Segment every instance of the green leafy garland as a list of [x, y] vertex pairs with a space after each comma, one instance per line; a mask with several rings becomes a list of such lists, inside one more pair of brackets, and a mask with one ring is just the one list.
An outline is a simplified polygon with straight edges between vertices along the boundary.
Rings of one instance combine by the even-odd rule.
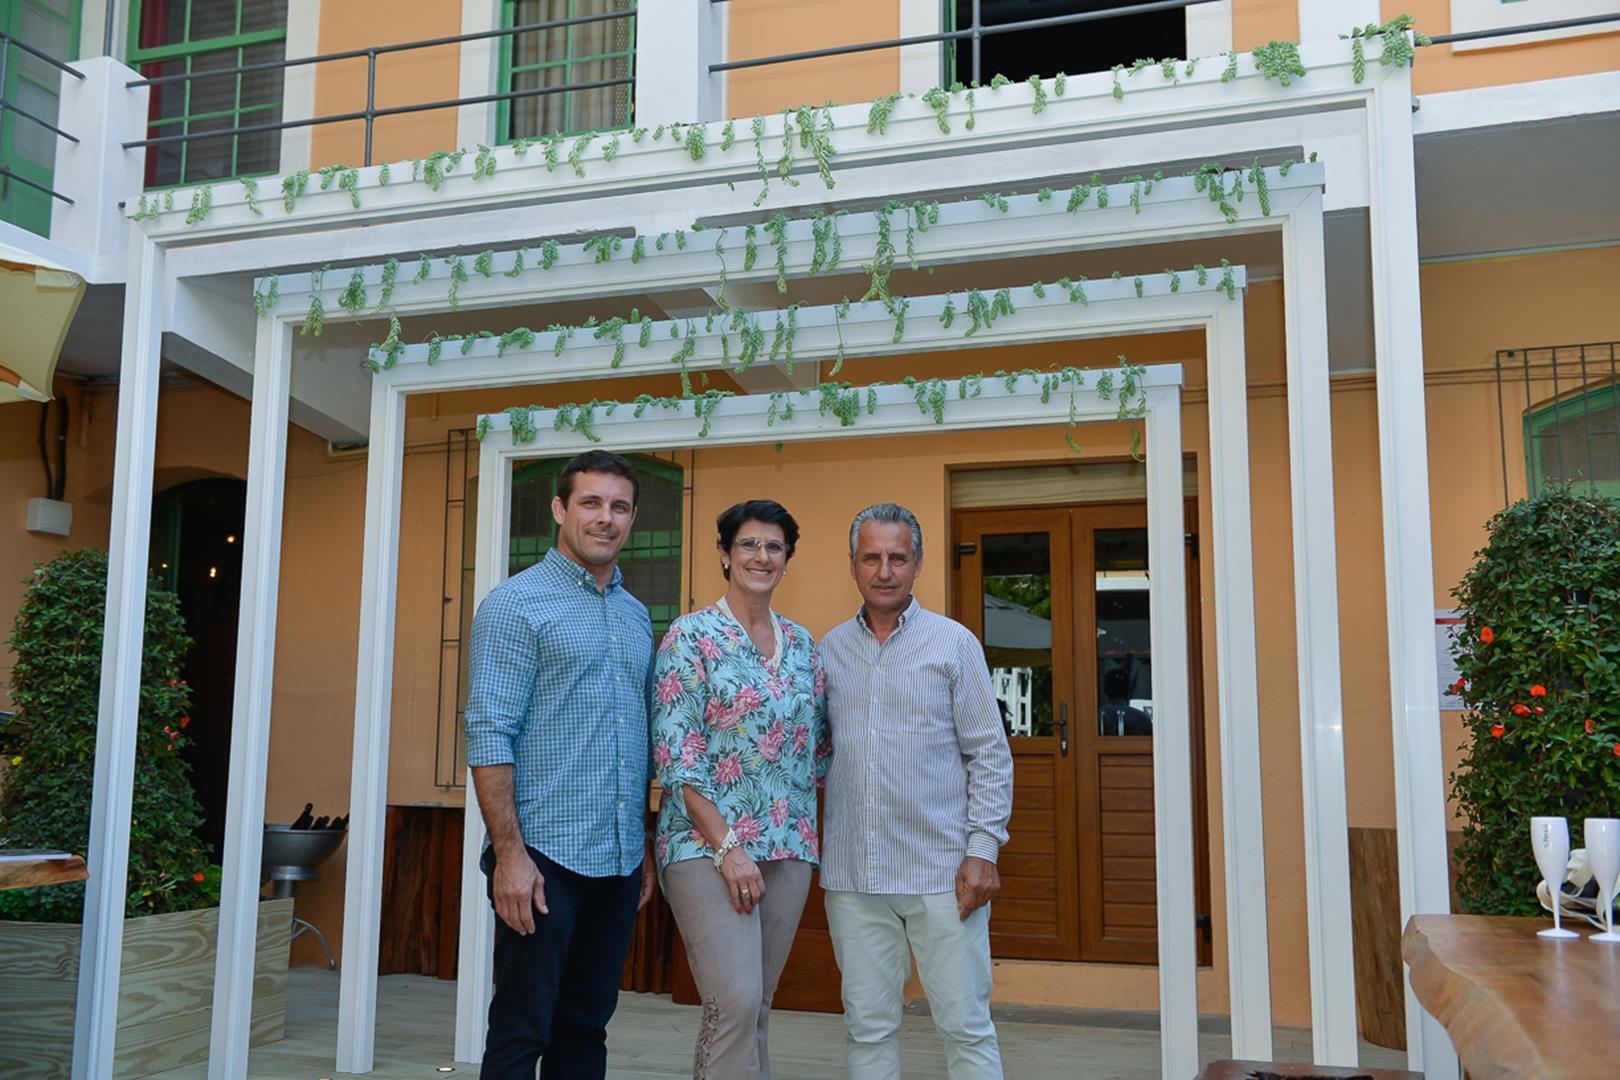
[[[803, 152], [829, 191], [836, 185], [831, 162], [838, 152], [832, 137], [836, 127], [830, 105], [783, 109], [781, 154], [773, 164], [764, 152], [765, 120], [762, 114], [751, 119], [756, 170], [762, 187], [754, 203], [757, 207], [768, 197], [772, 176], [791, 186], [798, 186], [799, 152]], [[1430, 44], [1423, 34], [1406, 35], [1414, 20], [1403, 14], [1387, 22], [1359, 27], [1340, 37], [1351, 42], [1353, 78], [1360, 84], [1365, 76], [1365, 41], [1377, 37], [1381, 46], [1380, 64], [1392, 67], [1412, 62], [1414, 45]], [[918, 95], [889, 94], [870, 103], [866, 126], [868, 135], [887, 135], [890, 118], [904, 97], [915, 97], [932, 110], [941, 134], [951, 134], [951, 115], [958, 97], [966, 99], [965, 131], [975, 128], [974, 88], [957, 84], [948, 89], [936, 86]], [[1256, 69], [1265, 79], [1286, 87], [1307, 74], [1296, 43], [1273, 40], [1250, 51]], [[715, 150], [729, 155], [737, 141], [734, 119], [721, 126], [719, 140], [711, 142], [707, 124], [668, 124], [669, 135], [695, 164]], [[1193, 74], [1198, 60], [1172, 58], [1139, 60], [1112, 68], [1112, 97], [1123, 102], [1126, 90], [1121, 75], [1132, 78], [1145, 69], [1157, 67], [1163, 79], [1174, 85]], [[423, 182], [436, 194], [469, 150], [439, 151], [412, 162], [412, 182]], [[359, 169], [344, 165], [326, 165], [317, 170], [323, 192], [334, 185], [348, 193], [354, 210], [362, 207]], [[563, 134], [552, 134], [536, 140], [518, 139], [511, 143], [514, 157], [523, 158], [535, 141], [542, 147], [546, 172], [555, 172], [562, 159]], [[1063, 97], [1067, 76], [1060, 73], [1052, 80], [1030, 77], [1032, 115], [1041, 116], [1048, 108], [1048, 80], [1054, 97]], [[575, 137], [565, 157], [576, 178], [587, 177], [585, 154], [599, 136], [594, 131]], [[302, 170], [281, 178], [284, 210], [290, 215], [308, 185], [310, 170]], [[473, 183], [495, 175], [498, 152], [479, 143], [474, 154]], [[207, 219], [213, 199], [206, 185], [194, 190], [186, 224], [193, 225]], [[610, 164], [619, 152], [623, 132], [613, 132], [598, 151], [599, 160]], [[132, 220], [153, 220], [159, 215], [158, 204], [142, 194]], [[1238, 53], [1229, 50], [1220, 81], [1228, 84], [1238, 77]], [[245, 200], [251, 213], [262, 216], [251, 179], [243, 179]], [[640, 144], [646, 136], [646, 128], [630, 128], [631, 142]], [[1011, 84], [1005, 76], [996, 75], [989, 84], [992, 91]], [[378, 186], [389, 185], [388, 164], [379, 167]], [[664, 139], [667, 126], [661, 125], [651, 133], [654, 143]], [[163, 211], [172, 210], [172, 197], [165, 200]]]

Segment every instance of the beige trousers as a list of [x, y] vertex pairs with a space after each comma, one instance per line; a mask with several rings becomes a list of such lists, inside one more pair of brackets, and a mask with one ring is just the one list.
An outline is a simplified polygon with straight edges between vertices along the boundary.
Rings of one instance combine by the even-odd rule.
[[767, 894], [750, 915], [736, 912], [724, 880], [709, 860], [700, 858], [673, 863], [663, 871], [664, 890], [680, 930], [702, 1003], [702, 1016], [694, 1056], [693, 1080], [770, 1080], [767, 1036], [770, 1004], [791, 947], [809, 889], [811, 866], [795, 858], [758, 863]]

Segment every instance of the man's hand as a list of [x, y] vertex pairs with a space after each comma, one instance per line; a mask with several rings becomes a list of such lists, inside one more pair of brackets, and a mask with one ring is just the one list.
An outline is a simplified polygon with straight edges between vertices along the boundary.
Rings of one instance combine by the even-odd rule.
[[656, 863], [649, 844], [642, 865], [642, 879], [637, 911], [639, 911], [646, 906], [653, 896], [657, 886]]
[[960, 919], [965, 920], [975, 911], [989, 902], [1000, 889], [999, 873], [995, 864], [979, 857], [969, 856], [961, 862], [956, 876], [955, 887]]
[[521, 935], [531, 934], [536, 929], [532, 912], [536, 909], [543, 915], [549, 914], [544, 891], [544, 877], [525, 850], [519, 849], [509, 854], [498, 854], [493, 880], [494, 900], [497, 915], [514, 931]]

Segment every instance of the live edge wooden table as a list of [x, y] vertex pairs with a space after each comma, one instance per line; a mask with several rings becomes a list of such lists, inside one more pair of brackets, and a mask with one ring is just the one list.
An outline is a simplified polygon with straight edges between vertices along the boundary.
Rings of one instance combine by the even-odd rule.
[[82, 857], [66, 853], [31, 851], [24, 852], [0, 850], [0, 890], [33, 887], [87, 879], [87, 869]]
[[1537, 930], [1550, 927], [1552, 919], [1453, 915], [1417, 915], [1407, 923], [1401, 949], [1410, 968], [1412, 989], [1424, 1008], [1446, 1028], [1470, 1080], [1582, 1080], [1620, 1076], [1620, 945], [1586, 940], [1594, 930], [1583, 920], [1565, 918], [1565, 926], [1583, 935], [1576, 939], [1553, 940], [1536, 937]]

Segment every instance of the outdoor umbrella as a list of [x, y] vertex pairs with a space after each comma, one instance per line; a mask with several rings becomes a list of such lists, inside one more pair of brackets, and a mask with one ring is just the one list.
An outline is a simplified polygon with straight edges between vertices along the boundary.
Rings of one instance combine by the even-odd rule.
[[1045, 666], [1051, 663], [1052, 639], [1051, 623], [1013, 602], [984, 594], [984, 647], [988, 666], [1009, 668]]
[[52, 382], [59, 351], [85, 292], [85, 281], [77, 273], [0, 242], [0, 405], [21, 401], [46, 402], [52, 398]]

